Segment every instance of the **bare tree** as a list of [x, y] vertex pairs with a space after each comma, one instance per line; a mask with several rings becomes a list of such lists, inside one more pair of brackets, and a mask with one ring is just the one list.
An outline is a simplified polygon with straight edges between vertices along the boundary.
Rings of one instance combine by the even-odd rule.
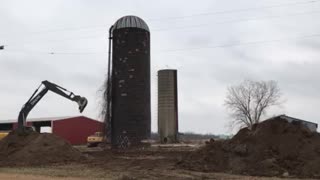
[[280, 105], [281, 93], [276, 81], [258, 81], [246, 80], [238, 85], [229, 87], [227, 90], [227, 97], [226, 95], [225, 105], [230, 112], [233, 118], [232, 125], [239, 125], [242, 127], [247, 127], [251, 128], [253, 124], [259, 123], [262, 115], [265, 114], [267, 109], [272, 106], [276, 105]]

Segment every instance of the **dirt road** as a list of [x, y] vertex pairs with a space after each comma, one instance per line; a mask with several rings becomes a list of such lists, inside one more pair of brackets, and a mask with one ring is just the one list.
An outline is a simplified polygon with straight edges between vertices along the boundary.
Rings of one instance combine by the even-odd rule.
[[60, 177], [62, 178], [57, 177], [53, 177], [34, 175], [19, 174], [5, 173], [0, 173], [0, 179], [3, 180], [34, 180], [57, 180], [55, 179], [64, 180], [84, 180], [84, 178], [76, 178]]
[[149, 179], [181, 180], [190, 179], [224, 179], [237, 180], [241, 179], [252, 180], [280, 180], [280, 178], [269, 178], [232, 175], [220, 173], [209, 173], [186, 170], [177, 167], [176, 164], [181, 160], [182, 156], [189, 152], [194, 150], [194, 147], [181, 147], [177, 146], [173, 147], [155, 147], [143, 149], [125, 151], [121, 152], [108, 150], [102, 151], [98, 149], [87, 149], [84, 147], [80, 147], [81, 151], [87, 155], [88, 159], [83, 161], [71, 164], [57, 164], [38, 167], [0, 167], [0, 179], [13, 179], [36, 180], [66, 179], [68, 180], [97, 179], [118, 179], [122, 180]]
[[[131, 180], [140, 179], [129, 175], [123, 175], [111, 177], [105, 176], [107, 177], [90, 177], [90, 174], [85, 177], [61, 177], [53, 175], [31, 175], [34, 173], [36, 174], [40, 172], [34, 172], [36, 171], [30, 169], [30, 172], [26, 171], [27, 174], [21, 174], [21, 172], [15, 173], [11, 172], [7, 173], [0, 173], [0, 179], [3, 180], [13, 180], [11, 179], [18, 180], [86, 180], [90, 179], [103, 180], [110, 180], [114, 179], [125, 180]], [[175, 172], [172, 174], [171, 172], [172, 178], [169, 179], [198, 179], [207, 180], [205, 179], [222, 180], [224, 179], [229, 180], [286, 180], [283, 178], [268, 178], [258, 177], [242, 176], [238, 176], [219, 173], [211, 173], [199, 174], [195, 173], [191, 174], [187, 172]], [[154, 176], [149, 179], [162, 179], [155, 176]], [[186, 173], [187, 174], [182, 174], [182, 173]], [[294, 179], [289, 179], [292, 180], [296, 180]]]

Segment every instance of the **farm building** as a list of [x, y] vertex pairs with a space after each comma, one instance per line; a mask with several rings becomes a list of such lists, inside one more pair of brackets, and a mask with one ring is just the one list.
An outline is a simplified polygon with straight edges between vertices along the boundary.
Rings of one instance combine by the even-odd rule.
[[[37, 132], [47, 132], [52, 133], [64, 139], [73, 145], [86, 144], [87, 137], [93, 134], [98, 131], [102, 131], [103, 127], [103, 122], [98, 121], [84, 116], [70, 116], [68, 117], [57, 117], [37, 118], [33, 118], [27, 119], [27, 125], [34, 127]], [[18, 125], [16, 120], [0, 120], [0, 131], [8, 131], [16, 129]]]
[[[313, 122], [307, 121], [300, 119], [292, 117], [285, 115], [278, 115], [280, 116], [276, 116], [269, 119], [274, 119], [285, 120], [290, 123], [300, 123], [310, 130], [312, 132], [317, 132], [318, 124]], [[269, 120], [268, 118], [267, 120]]]

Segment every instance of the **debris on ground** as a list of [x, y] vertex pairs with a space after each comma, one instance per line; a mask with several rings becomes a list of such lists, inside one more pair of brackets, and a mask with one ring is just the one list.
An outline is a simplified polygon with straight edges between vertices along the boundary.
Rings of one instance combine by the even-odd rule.
[[43, 165], [51, 163], [61, 163], [81, 160], [84, 158], [81, 152], [73, 147], [67, 142], [56, 135], [47, 133], [41, 134], [37, 132], [31, 132], [27, 134], [21, 135], [16, 131], [12, 131], [5, 138], [0, 141], [0, 165]]
[[180, 167], [191, 170], [210, 172], [225, 172], [230, 173], [263, 176], [278, 176], [313, 177], [320, 178], [320, 134], [316, 132], [312, 132], [302, 124], [297, 122], [291, 123], [281, 119], [271, 119], [256, 125], [250, 130], [247, 128], [241, 129], [231, 140], [215, 141], [208, 143], [202, 148], [197, 151], [190, 153], [177, 164]]

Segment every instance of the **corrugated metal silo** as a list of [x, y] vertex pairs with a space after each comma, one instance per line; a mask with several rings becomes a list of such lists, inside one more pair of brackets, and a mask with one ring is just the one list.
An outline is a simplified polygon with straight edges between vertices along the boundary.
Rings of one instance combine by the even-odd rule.
[[173, 143], [178, 141], [178, 107], [177, 84], [177, 70], [167, 69], [158, 71], [158, 131], [160, 138], [161, 143]]
[[129, 145], [135, 145], [140, 144], [141, 140], [146, 139], [150, 136], [151, 130], [151, 119], [150, 96], [150, 32], [146, 23], [138, 17], [134, 16], [126, 16], [119, 19], [114, 25], [112, 31], [112, 80], [111, 127], [111, 142], [114, 147], [118, 147], [129, 142]]

